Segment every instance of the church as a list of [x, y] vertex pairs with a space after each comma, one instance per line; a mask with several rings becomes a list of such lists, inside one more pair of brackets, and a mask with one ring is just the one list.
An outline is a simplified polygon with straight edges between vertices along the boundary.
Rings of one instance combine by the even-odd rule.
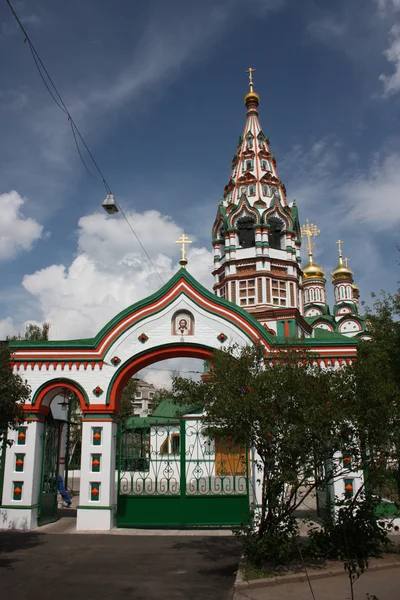
[[[259, 120], [258, 109], [260, 97], [254, 90], [253, 69], [249, 69], [249, 91], [244, 98], [247, 114], [244, 132], [239, 138], [235, 154], [232, 161], [230, 179], [224, 190], [212, 231], [212, 240], [214, 251], [214, 290], [217, 295], [241, 306], [256, 318], [272, 335], [288, 337], [314, 337], [321, 340], [326, 332], [337, 333], [350, 337], [365, 337], [365, 320], [360, 316], [358, 306], [360, 292], [353, 279], [353, 274], [342, 254], [342, 241], [338, 240], [339, 250], [338, 264], [332, 273], [335, 303], [331, 312], [327, 302], [325, 270], [313, 261], [313, 248], [319, 229], [307, 221], [301, 227], [296, 202], [289, 203], [285, 186], [278, 175], [276, 158], [271, 151], [268, 137], [263, 131]], [[300, 250], [303, 236], [307, 239], [308, 263], [302, 268]]]
[[[230, 177], [219, 205], [212, 230], [214, 288], [209, 291], [190, 274], [185, 253], [186, 236], [181, 236], [182, 254], [179, 270], [162, 288], [119, 313], [91, 339], [39, 341], [12, 340], [12, 369], [32, 387], [31, 399], [24, 405], [25, 421], [17, 430], [9, 430], [1, 461], [0, 528], [31, 529], [57, 520], [57, 474], [67, 477], [66, 446], [70, 398], [78, 400], [82, 416], [80, 488], [76, 530], [109, 530], [116, 526], [230, 526], [244, 522], [250, 515], [249, 506], [257, 505], [259, 492], [250, 452], [245, 455], [243, 464], [226, 470], [227, 453], [218, 443], [203, 436], [200, 414], [192, 407], [179, 417], [170, 405], [151, 422], [145, 423], [123, 436], [117, 427], [121, 395], [129, 379], [142, 369], [156, 362], [178, 357], [198, 358], [208, 362], [214, 351], [230, 344], [262, 344], [267, 357], [285, 347], [289, 341], [310, 350], [320, 366], [338, 368], [355, 360], [358, 339], [369, 337], [365, 320], [359, 313], [359, 292], [343, 254], [342, 241], [338, 241], [338, 266], [331, 272], [335, 303], [331, 310], [327, 303], [326, 272], [313, 258], [317, 226], [307, 221], [301, 226], [297, 202], [288, 203], [285, 186], [278, 176], [277, 163], [258, 117], [259, 96], [254, 90], [253, 69], [249, 69], [249, 92], [245, 95], [246, 121], [232, 161]], [[346, 479], [336, 481], [331, 494], [340, 496], [349, 485], [355, 494], [363, 474], [348, 473]], [[300, 253], [302, 238], [306, 240], [309, 261], [302, 267]], [[110, 215], [119, 211], [109, 196], [102, 205]]]

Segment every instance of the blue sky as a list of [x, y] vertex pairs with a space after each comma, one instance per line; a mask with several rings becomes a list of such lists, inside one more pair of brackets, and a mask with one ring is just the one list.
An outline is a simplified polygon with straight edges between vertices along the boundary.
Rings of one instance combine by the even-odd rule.
[[[255, 67], [255, 89], [261, 96], [260, 121], [270, 139], [290, 201], [296, 198], [302, 222], [308, 218], [320, 227], [316, 259], [330, 273], [337, 263], [336, 240], [341, 237], [363, 299], [370, 303], [370, 291], [395, 290], [398, 280], [397, 251], [400, 223], [400, 0], [272, 0], [149, 1], [143, 4], [126, 0], [71, 0], [67, 3], [38, 0], [34, 4], [15, 0], [14, 6], [109, 183], [165, 281], [175, 272], [180, 251], [174, 242], [183, 230], [195, 241], [190, 251], [189, 270], [206, 285], [211, 286], [211, 229], [220, 197], [229, 177], [231, 160], [246, 119], [243, 98], [247, 88], [246, 68]], [[108, 218], [100, 207], [105, 195], [103, 186], [88, 175], [79, 160], [66, 116], [55, 106], [39, 77], [28, 48], [4, 0], [0, 7], [0, 265], [2, 281], [0, 301], [0, 338], [22, 330], [26, 322], [49, 320], [53, 339], [91, 336], [119, 310], [154, 291], [160, 283], [121, 217]]]

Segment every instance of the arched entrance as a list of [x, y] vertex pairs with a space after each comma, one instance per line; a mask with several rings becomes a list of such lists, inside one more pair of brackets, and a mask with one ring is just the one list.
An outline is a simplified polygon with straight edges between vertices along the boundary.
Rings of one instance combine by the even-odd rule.
[[[263, 344], [266, 354], [278, 350], [282, 341], [263, 328], [257, 319], [241, 308], [216, 296], [197, 282], [185, 269], [181, 269], [165, 286], [152, 295], [116, 315], [94, 338], [81, 340], [53, 341], [30, 341], [16, 340], [11, 342], [13, 370], [27, 380], [32, 390], [32, 399], [25, 406], [26, 423], [20, 431], [10, 431], [7, 438], [13, 445], [7, 449], [5, 465], [0, 528], [30, 529], [36, 526], [41, 489], [42, 447], [44, 427], [50, 404], [62, 387], [72, 391], [78, 399], [82, 413], [82, 440], [80, 482], [80, 500], [77, 509], [77, 530], [108, 530], [114, 526], [116, 509], [118, 502], [115, 473], [118, 411], [123, 387], [132, 374], [147, 365], [171, 357], [194, 357], [207, 359], [214, 350], [229, 344], [242, 346], [254, 343]], [[319, 361], [329, 360], [329, 364], [339, 364], [356, 356], [356, 346], [352, 340], [346, 338], [334, 343], [310, 339], [301, 339], [301, 344], [316, 352]], [[188, 481], [189, 463], [185, 463], [180, 462], [179, 493], [183, 493]], [[179, 421], [180, 444], [187, 444], [189, 419], [199, 418], [188, 413], [185, 426]], [[203, 501], [198, 493], [196, 498], [184, 498], [181, 503], [192, 506]], [[16, 472], [17, 454], [24, 454], [23, 466]], [[216, 497], [214, 504], [202, 512], [218, 513]], [[157, 499], [153, 493], [151, 511], [154, 515]], [[197, 507], [191, 514], [199, 514], [204, 509]], [[215, 470], [214, 466], [214, 482], [209, 489], [215, 492]], [[176, 431], [167, 431], [168, 441]], [[224, 460], [224, 453], [221, 447], [218, 455]], [[117, 512], [122, 524], [123, 511]], [[203, 433], [199, 433], [198, 438], [205, 442]], [[195, 523], [191, 517], [184, 522]], [[148, 436], [153, 432], [148, 428]]]
[[[155, 527], [238, 526], [250, 520], [249, 455], [245, 448], [232, 448], [229, 441], [210, 436], [204, 429], [201, 408], [190, 403], [185, 406], [178, 406], [167, 400], [161, 403], [150, 417], [132, 418], [118, 428], [117, 443], [116, 502], [116, 524], [120, 527]], [[110, 388], [110, 403], [117, 408], [123, 386], [129, 378], [142, 368], [166, 359], [186, 357], [208, 360], [212, 355], [212, 348], [179, 344], [144, 353], [126, 364], [115, 377]]]

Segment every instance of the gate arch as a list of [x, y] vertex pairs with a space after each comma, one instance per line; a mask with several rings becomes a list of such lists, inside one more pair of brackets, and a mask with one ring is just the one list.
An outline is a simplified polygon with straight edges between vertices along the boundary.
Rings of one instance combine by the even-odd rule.
[[213, 353], [214, 348], [196, 344], [187, 344], [177, 343], [175, 344], [170, 344], [146, 351], [134, 356], [121, 367], [111, 380], [107, 396], [107, 402], [111, 411], [118, 413], [120, 404], [121, 395], [124, 388], [129, 379], [137, 372], [152, 364], [157, 362], [174, 358], [196, 358], [204, 360], [209, 360]]

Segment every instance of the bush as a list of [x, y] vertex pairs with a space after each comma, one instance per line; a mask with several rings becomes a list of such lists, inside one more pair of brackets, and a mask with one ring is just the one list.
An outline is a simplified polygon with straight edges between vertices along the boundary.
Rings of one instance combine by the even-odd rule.
[[282, 524], [277, 524], [262, 533], [251, 528], [244, 529], [236, 533], [241, 540], [243, 547], [243, 551], [246, 561], [253, 566], [260, 567], [267, 565], [278, 566], [286, 564], [293, 559], [297, 551], [296, 543], [298, 539], [298, 530], [296, 520], [289, 518]]
[[309, 531], [308, 553], [315, 558], [344, 560], [346, 571], [362, 573], [368, 566], [368, 558], [374, 556], [380, 556], [384, 547], [390, 544], [387, 538], [387, 533], [377, 520], [376, 511], [376, 502], [361, 496], [356, 500], [345, 500], [337, 502], [335, 512], [329, 510], [329, 516], [324, 519], [322, 529], [318, 531], [315, 527]]

